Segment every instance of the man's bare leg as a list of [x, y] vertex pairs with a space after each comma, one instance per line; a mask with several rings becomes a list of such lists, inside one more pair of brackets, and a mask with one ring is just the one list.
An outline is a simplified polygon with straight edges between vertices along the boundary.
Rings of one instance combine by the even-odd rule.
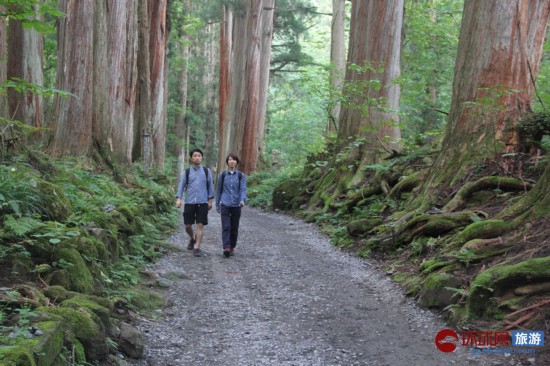
[[[191, 239], [192, 242], [192, 240], [196, 240], [194, 234], [192, 225], [185, 225], [185, 230], [187, 234], [188, 234]], [[190, 243], [187, 249], [194, 249], [190, 247], [191, 243], [190, 241]]]
[[200, 249], [201, 241], [202, 243], [203, 231], [204, 225], [199, 223], [197, 223], [197, 227], [196, 240], [195, 249]]

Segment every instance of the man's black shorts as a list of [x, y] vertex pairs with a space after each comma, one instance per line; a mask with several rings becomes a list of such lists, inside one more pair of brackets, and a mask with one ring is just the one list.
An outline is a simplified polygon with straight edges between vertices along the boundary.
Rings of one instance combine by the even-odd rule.
[[196, 223], [206, 225], [208, 224], [208, 203], [202, 204], [185, 204], [184, 209], [183, 216], [185, 225], [191, 225]]

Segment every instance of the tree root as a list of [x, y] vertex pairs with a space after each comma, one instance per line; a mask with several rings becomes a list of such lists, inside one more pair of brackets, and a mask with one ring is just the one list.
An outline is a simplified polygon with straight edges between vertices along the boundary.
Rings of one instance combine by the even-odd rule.
[[443, 208], [443, 212], [452, 212], [465, 205], [467, 199], [474, 193], [478, 191], [492, 189], [499, 189], [509, 191], [524, 191], [526, 192], [532, 188], [532, 184], [519, 180], [521, 179], [493, 176], [487, 176], [489, 177], [484, 177], [474, 182], [466, 183]]
[[399, 198], [403, 192], [407, 192], [411, 191], [420, 184], [422, 180], [421, 177], [421, 172], [416, 172], [405, 177], [400, 181], [392, 188], [388, 194], [388, 198]]
[[364, 200], [369, 197], [381, 194], [383, 193], [380, 183], [375, 185], [369, 185], [365, 186], [362, 190], [352, 194], [348, 198], [346, 203], [348, 211], [350, 211], [355, 207], [356, 207], [359, 202]]
[[471, 224], [477, 217], [476, 213], [469, 211], [464, 212], [429, 215], [421, 215], [416, 217], [409, 221], [401, 231], [400, 240], [403, 243], [408, 243], [412, 241], [417, 237], [422, 236], [435, 237], [449, 232], [455, 229]]

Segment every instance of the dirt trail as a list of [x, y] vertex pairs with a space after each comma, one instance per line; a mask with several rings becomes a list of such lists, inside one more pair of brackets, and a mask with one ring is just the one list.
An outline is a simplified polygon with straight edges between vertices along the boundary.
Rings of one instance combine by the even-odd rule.
[[[235, 257], [223, 258], [220, 241], [220, 217], [213, 209], [210, 213], [202, 248], [207, 255], [200, 258], [193, 257], [189, 250], [168, 254], [152, 269], [162, 275], [179, 272], [181, 280], [176, 280], [166, 292], [174, 305], [159, 312], [157, 320], [143, 320], [137, 325], [146, 335], [145, 359], [129, 361], [131, 365], [361, 365], [491, 365], [516, 364], [504, 356], [471, 355], [466, 347], [458, 347], [456, 352], [449, 354], [440, 352], [434, 345], [434, 336], [446, 325], [431, 312], [418, 308], [411, 299], [404, 298], [401, 291], [375, 263], [350, 256], [331, 246], [329, 240], [319, 233], [314, 226], [289, 217], [268, 213], [244, 207], [239, 240]], [[187, 240], [181, 228], [170, 240], [185, 247]]]

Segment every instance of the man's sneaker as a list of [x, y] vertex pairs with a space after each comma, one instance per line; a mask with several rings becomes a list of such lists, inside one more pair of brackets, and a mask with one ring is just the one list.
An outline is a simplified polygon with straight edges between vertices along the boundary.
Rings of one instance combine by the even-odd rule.
[[224, 257], [228, 258], [231, 254], [231, 248], [229, 247], [224, 247], [223, 252]]
[[230, 252], [230, 256], [234, 256], [234, 251], [235, 247], [230, 247], [229, 252]]
[[197, 257], [201, 257], [205, 254], [199, 249], [194, 249], [194, 256]]
[[191, 239], [187, 247], [188, 250], [193, 250], [194, 248], [194, 244], [195, 246], [196, 241], [195, 239]]

